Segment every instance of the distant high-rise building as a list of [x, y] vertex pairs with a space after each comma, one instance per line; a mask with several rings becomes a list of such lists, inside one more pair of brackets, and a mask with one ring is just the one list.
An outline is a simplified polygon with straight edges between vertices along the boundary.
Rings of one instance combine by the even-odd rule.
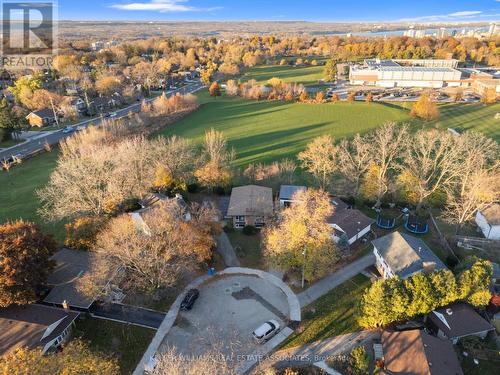
[[449, 35], [448, 31], [443, 27], [442, 27], [438, 29], [437, 34], [437, 38], [440, 39], [448, 37]]
[[416, 30], [415, 33], [415, 37], [417, 38], [421, 38], [425, 37], [426, 33], [424, 29], [419, 29], [421, 30]]
[[500, 29], [497, 25], [498, 24], [491, 22], [489, 28], [489, 33], [488, 31], [489, 36], [493, 36], [499, 33]]

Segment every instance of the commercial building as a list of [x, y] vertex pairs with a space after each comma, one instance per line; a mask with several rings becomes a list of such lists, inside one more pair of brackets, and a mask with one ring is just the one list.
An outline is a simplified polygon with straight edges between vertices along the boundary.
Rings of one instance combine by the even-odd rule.
[[447, 60], [391, 60], [367, 59], [362, 66], [351, 66], [349, 74], [350, 85], [369, 85], [385, 87], [408, 87], [439, 88], [447, 86], [461, 86], [462, 71], [455, 69], [458, 65], [458, 61], [453, 59]]

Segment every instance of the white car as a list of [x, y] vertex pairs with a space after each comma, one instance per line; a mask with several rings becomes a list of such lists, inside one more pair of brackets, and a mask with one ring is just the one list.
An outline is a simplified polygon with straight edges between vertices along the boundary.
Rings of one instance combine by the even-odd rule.
[[109, 117], [112, 118], [116, 118], [117, 117], [117, 113], [115, 112], [111, 112], [113, 113], [110, 113]]
[[271, 338], [278, 332], [280, 328], [279, 323], [275, 320], [271, 320], [263, 324], [256, 329], [254, 330], [252, 334], [254, 339], [257, 343], [262, 344], [264, 343]]

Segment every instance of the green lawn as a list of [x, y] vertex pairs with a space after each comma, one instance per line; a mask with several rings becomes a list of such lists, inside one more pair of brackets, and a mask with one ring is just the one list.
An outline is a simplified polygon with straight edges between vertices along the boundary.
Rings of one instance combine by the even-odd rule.
[[301, 325], [303, 328], [302, 332], [293, 334], [285, 343], [284, 347], [289, 348], [302, 345], [334, 336], [359, 331], [362, 329], [357, 322], [356, 316], [357, 306], [365, 289], [370, 285], [370, 279], [360, 274], [345, 282], [303, 310], [303, 318]]
[[260, 243], [261, 238], [260, 234], [250, 235], [245, 235], [240, 231], [236, 230], [233, 232], [228, 232], [227, 235], [235, 251], [242, 266], [252, 268], [262, 268], [262, 255]]
[[88, 342], [91, 349], [97, 351], [105, 353], [117, 358], [122, 374], [131, 374], [154, 336], [155, 330], [145, 328], [111, 321], [92, 318], [84, 317], [76, 320], [76, 335], [81, 337], [84, 341]]
[[277, 65], [262, 65], [260, 66], [252, 67], [241, 76], [242, 81], [247, 81], [253, 79], [262, 84], [266, 84], [270, 78], [277, 77], [288, 83], [299, 83], [308, 86], [313, 85], [317, 85], [319, 80], [323, 79], [323, 74], [324, 66], [319, 65], [313, 66], [293, 66], [287, 65], [283, 66]]
[[9, 139], [5, 140], [0, 141], [0, 149], [3, 148], [8, 148], [12, 146], [14, 146], [18, 144], [23, 142], [23, 140]]
[[270, 162], [286, 158], [295, 158], [296, 154], [305, 148], [306, 144], [314, 138], [324, 134], [329, 134], [336, 138], [351, 137], [359, 132], [363, 133], [375, 128], [386, 121], [404, 122], [410, 120], [408, 113], [399, 107], [375, 103], [370, 104], [362, 103], [344, 103], [308, 104], [245, 100], [237, 98], [222, 97], [217, 99], [209, 98], [206, 92], [199, 93], [202, 108], [175, 124], [165, 129], [162, 134], [168, 136], [175, 134], [192, 140], [199, 145], [202, 141], [206, 130], [212, 128], [223, 132], [229, 140], [229, 145], [235, 148], [237, 154], [236, 165], [240, 167], [254, 162]]
[[42, 187], [47, 183], [50, 173], [55, 166], [58, 155], [57, 150], [49, 153], [44, 153], [33, 158], [26, 160], [20, 165], [12, 167], [8, 172], [0, 170], [0, 223], [10, 220], [22, 219], [34, 221], [41, 224], [42, 228], [46, 231], [54, 234], [58, 240], [63, 240], [65, 231], [63, 223], [47, 223], [39, 217], [37, 211], [40, 206], [39, 200], [35, 193], [36, 190]]
[[460, 131], [472, 130], [483, 133], [485, 135], [492, 138], [500, 143], [500, 118], [495, 120], [495, 115], [500, 112], [500, 103], [488, 106], [478, 103], [473, 104], [445, 104], [440, 106], [440, 119], [429, 123], [429, 126], [436, 126], [441, 129], [454, 128]]

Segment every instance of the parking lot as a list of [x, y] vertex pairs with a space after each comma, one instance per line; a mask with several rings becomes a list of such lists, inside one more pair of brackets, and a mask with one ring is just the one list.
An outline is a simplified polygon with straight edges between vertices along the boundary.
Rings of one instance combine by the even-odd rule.
[[202, 355], [215, 346], [220, 348], [223, 354], [234, 361], [234, 365], [252, 355], [261, 346], [252, 340], [252, 331], [268, 320], [273, 319], [279, 322], [280, 327], [284, 327], [289, 316], [289, 307], [285, 294], [277, 287], [265, 280], [255, 276], [237, 275], [231, 275], [212, 280], [200, 288], [200, 296], [190, 311], [183, 311], [179, 313], [175, 324], [163, 340], [160, 351], [164, 352], [168, 347], [174, 347], [182, 354], [188, 356]]

